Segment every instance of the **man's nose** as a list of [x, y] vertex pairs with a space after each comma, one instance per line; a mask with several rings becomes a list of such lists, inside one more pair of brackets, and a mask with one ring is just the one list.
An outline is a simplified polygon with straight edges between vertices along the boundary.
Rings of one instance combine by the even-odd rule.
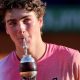
[[17, 28], [17, 32], [21, 33], [25, 33], [23, 32], [26, 31], [26, 27], [24, 23], [23, 22], [19, 22]]

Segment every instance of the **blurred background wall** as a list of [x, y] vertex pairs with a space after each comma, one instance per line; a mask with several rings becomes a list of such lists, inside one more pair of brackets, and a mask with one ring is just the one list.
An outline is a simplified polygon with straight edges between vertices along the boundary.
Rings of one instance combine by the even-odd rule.
[[[80, 50], [80, 1], [78, 0], [43, 0], [44, 2], [46, 1], [47, 3], [47, 7], [45, 16], [44, 21], [43, 32], [42, 36], [43, 40], [49, 43], [53, 43], [66, 46], [69, 47]], [[2, 16], [0, 16], [0, 57], [4, 55], [7, 55], [10, 51], [14, 49], [14, 45], [12, 41], [10, 39], [8, 35], [6, 35], [3, 23], [2, 22]]]

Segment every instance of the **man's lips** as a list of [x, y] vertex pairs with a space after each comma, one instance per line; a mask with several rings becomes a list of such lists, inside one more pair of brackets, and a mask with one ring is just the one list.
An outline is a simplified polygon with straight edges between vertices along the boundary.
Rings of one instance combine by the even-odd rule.
[[23, 43], [24, 43], [24, 39], [25, 39], [25, 43], [28, 44], [29, 44], [30, 40], [30, 38], [26, 39], [22, 37], [18, 38], [19, 41]]

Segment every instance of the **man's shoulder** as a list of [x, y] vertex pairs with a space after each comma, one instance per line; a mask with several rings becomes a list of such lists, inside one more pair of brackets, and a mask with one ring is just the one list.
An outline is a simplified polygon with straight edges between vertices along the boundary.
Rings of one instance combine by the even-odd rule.
[[14, 62], [15, 59], [16, 61], [15, 52], [14, 51], [10, 52], [10, 53], [0, 60], [0, 67], [3, 66], [8, 65], [9, 63], [9, 65]]
[[67, 54], [72, 55], [80, 54], [80, 52], [78, 50], [68, 47], [61, 45], [53, 44], [49, 43], [47, 44], [48, 46], [48, 50], [53, 51], [57, 53], [63, 53]]
[[[64, 46], [60, 45], [52, 44], [48, 44], [48, 46], [49, 48], [47, 53], [49, 53], [47, 54], [53, 56], [51, 57], [56, 57], [56, 58], [60, 60], [58, 61], [63, 61], [67, 62], [68, 61], [73, 63], [80, 64], [80, 52], [78, 50]], [[51, 47], [51, 48], [50, 49], [50, 47]]]

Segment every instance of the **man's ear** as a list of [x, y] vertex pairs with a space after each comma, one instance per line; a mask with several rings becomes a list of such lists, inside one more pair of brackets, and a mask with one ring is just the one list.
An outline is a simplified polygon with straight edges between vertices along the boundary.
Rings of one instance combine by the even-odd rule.
[[4, 18], [3, 22], [5, 29], [6, 33], [9, 34], [8, 30], [6, 26], [5, 20]]
[[9, 34], [8, 30], [7, 29], [6, 27], [6, 33]]
[[40, 17], [39, 20], [40, 24], [40, 28], [42, 28], [43, 24], [43, 17]]

